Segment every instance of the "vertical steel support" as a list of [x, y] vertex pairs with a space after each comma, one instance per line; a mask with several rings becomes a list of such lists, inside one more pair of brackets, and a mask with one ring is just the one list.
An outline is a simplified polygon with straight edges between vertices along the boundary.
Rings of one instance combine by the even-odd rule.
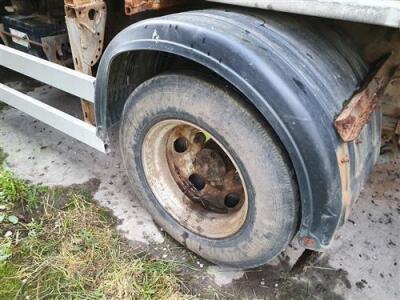
[[[107, 14], [106, 5], [103, 0], [65, 0], [66, 23], [68, 32], [75, 69], [85, 74], [92, 75], [92, 68], [99, 60], [103, 49], [104, 41], [104, 34]], [[85, 99], [81, 99], [81, 105], [85, 121], [91, 124], [95, 123], [94, 106]]]

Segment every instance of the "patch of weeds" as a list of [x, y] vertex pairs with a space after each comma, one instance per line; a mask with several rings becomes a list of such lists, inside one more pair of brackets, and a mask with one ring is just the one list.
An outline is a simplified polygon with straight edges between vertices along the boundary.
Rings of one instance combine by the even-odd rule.
[[0, 205], [4, 205], [10, 207], [14, 207], [19, 204], [20, 205], [27, 204], [28, 208], [33, 209], [38, 207], [38, 202], [40, 198], [40, 195], [46, 192], [48, 188], [33, 185], [27, 182], [16, 177], [12, 172], [2, 169], [0, 171]]
[[0, 288], [0, 299], [13, 299], [18, 292], [22, 285], [22, 281], [18, 278], [14, 276], [18, 271], [16, 267], [9, 263], [1, 262], [0, 263], [0, 283], [1, 281]]
[[6, 238], [1, 242], [0, 243], [0, 263], [2, 263], [8, 259], [12, 254], [12, 243], [10, 239]]
[[6, 154], [0, 146], [0, 169], [1, 167], [8, 155], [7, 156], [7, 152]]
[[9, 106], [5, 103], [0, 101], [0, 112], [4, 109], [8, 107]]
[[[134, 253], [127, 243], [118, 234], [114, 226], [116, 222], [109, 213], [92, 202], [90, 194], [76, 189], [48, 189], [35, 186], [16, 178], [11, 172], [0, 169], [1, 213], [5, 216], [0, 223], [0, 299], [31, 299], [35, 298], [58, 299], [178, 299], [187, 298], [182, 289], [182, 284], [179, 279], [175, 263], [155, 259], [143, 254]], [[8, 216], [16, 216], [19, 222], [10, 222]], [[24, 207], [25, 214], [20, 214], [20, 207]], [[32, 203], [36, 205], [36, 209], [30, 209]], [[64, 197], [58, 200], [54, 197]]]

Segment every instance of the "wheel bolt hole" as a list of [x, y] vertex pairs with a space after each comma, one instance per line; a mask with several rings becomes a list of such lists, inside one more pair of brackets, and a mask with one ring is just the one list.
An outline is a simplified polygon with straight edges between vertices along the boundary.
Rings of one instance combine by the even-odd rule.
[[224, 203], [226, 207], [231, 208], [232, 208], [236, 207], [239, 203], [241, 199], [241, 195], [237, 193], [231, 193], [225, 196]]
[[188, 144], [189, 144], [186, 138], [182, 137], [180, 138], [178, 138], [174, 143], [174, 148], [177, 153], [184, 153], [188, 148]]
[[194, 137], [193, 142], [197, 144], [204, 144], [206, 141], [206, 137], [204, 133], [200, 132], [198, 132]]
[[205, 181], [200, 175], [196, 174], [192, 174], [189, 178], [189, 180], [198, 191], [199, 191], [203, 190], [206, 184]]

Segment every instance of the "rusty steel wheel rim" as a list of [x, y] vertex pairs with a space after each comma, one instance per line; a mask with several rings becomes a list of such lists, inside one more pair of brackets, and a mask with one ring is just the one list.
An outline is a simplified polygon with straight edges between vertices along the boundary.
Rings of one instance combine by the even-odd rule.
[[158, 123], [151, 128], [145, 137], [142, 150], [142, 160], [144, 172], [148, 183], [159, 204], [178, 222], [191, 231], [204, 237], [218, 239], [229, 237], [239, 231], [245, 222], [248, 209], [248, 199], [247, 192], [242, 175], [237, 165], [221, 143], [206, 131], [191, 123], [178, 120], [167, 120]]

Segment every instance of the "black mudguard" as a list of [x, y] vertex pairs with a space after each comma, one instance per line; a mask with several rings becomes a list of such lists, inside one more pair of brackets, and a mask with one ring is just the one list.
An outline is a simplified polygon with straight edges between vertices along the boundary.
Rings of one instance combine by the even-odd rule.
[[113, 123], [110, 119], [112, 107], [108, 102], [116, 88], [109, 79], [111, 70], [118, 73], [118, 68], [111, 69], [117, 57], [124, 53], [153, 50], [178, 55], [197, 62], [218, 74], [238, 89], [255, 106], [278, 135], [287, 151], [294, 167], [300, 191], [302, 216], [299, 233], [301, 243], [308, 249], [322, 250], [330, 244], [336, 231], [343, 222], [350, 210], [351, 204], [357, 197], [379, 153], [381, 120], [379, 109], [375, 112], [357, 141], [345, 144], [341, 142], [333, 126], [335, 116], [341, 111], [344, 104], [360, 86], [369, 70], [342, 34], [320, 22], [306, 20], [281, 14], [266, 13], [258, 11], [231, 12], [223, 10], [204, 10], [188, 12], [142, 21], [127, 28], [114, 38], [106, 50], [99, 66], [96, 87], [96, 115], [99, 135], [105, 139], [107, 129]]

